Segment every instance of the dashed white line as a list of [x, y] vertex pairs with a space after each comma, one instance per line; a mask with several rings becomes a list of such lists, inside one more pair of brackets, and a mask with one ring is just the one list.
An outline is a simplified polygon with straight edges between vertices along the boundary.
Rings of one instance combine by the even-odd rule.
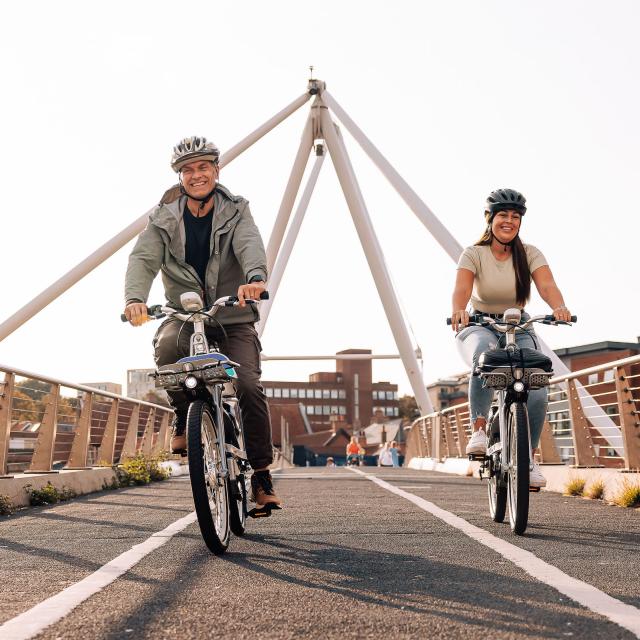
[[407, 492], [377, 477], [352, 468], [353, 472], [362, 475], [379, 486], [411, 502], [420, 508], [461, 531], [468, 536], [495, 551], [536, 579], [550, 586], [585, 607], [598, 614], [603, 616], [640, 637], [640, 609], [634, 607], [612, 597], [589, 584], [574, 578], [542, 560], [532, 553], [503, 540], [422, 498]]
[[5, 640], [28, 640], [67, 615], [76, 607], [91, 596], [104, 588], [138, 563], [147, 555], [161, 546], [196, 520], [196, 513], [192, 513], [174, 522], [164, 529], [154, 534], [143, 542], [134, 546], [128, 551], [123, 553], [82, 580], [72, 585], [21, 614], [0, 625], [0, 639]]

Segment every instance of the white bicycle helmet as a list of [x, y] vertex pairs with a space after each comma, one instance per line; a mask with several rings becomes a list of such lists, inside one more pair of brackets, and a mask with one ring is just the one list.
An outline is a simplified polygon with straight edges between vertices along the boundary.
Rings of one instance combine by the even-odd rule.
[[204, 137], [193, 136], [182, 139], [179, 143], [173, 147], [173, 152], [171, 162], [172, 169], [178, 174], [182, 167], [187, 164], [201, 158], [217, 164], [220, 154], [219, 150], [215, 144], [209, 141]]

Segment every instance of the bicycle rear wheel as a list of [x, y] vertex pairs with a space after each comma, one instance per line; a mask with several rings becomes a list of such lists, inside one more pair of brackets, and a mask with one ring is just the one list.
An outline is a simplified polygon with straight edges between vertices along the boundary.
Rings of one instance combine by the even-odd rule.
[[493, 476], [488, 479], [488, 486], [489, 508], [490, 514], [494, 522], [502, 523], [505, 519], [507, 500], [507, 488], [501, 478], [502, 472], [496, 463], [496, 469]]
[[[248, 486], [249, 480], [248, 469], [241, 468], [241, 463], [234, 459], [230, 459], [230, 464], [236, 465], [236, 472], [235, 479], [229, 478], [228, 482], [229, 486], [228, 488], [230, 501], [230, 527], [232, 532], [237, 536], [241, 536], [245, 534], [247, 514]], [[242, 424], [241, 417], [238, 413], [235, 418], [238, 422], [236, 430], [236, 424], [231, 425], [235, 432], [235, 443], [238, 448], [245, 451], [244, 434]]]
[[[488, 487], [489, 509], [492, 520], [499, 523], [503, 522], [506, 514], [507, 494], [507, 487], [504, 482], [501, 462], [505, 452], [501, 451], [491, 456], [491, 475], [488, 479]], [[498, 420], [498, 416], [494, 415], [489, 432], [490, 434], [488, 446], [490, 447], [498, 442], [500, 438]]]
[[509, 462], [508, 485], [509, 518], [512, 531], [518, 535], [523, 534], [526, 529], [528, 521], [529, 501], [530, 461], [528, 416], [526, 405], [521, 402], [515, 402], [510, 405], [508, 417], [508, 434], [509, 441], [508, 446]]
[[188, 459], [192, 491], [197, 518], [203, 539], [208, 548], [216, 555], [224, 553], [228, 547], [230, 535], [229, 518], [229, 504], [228, 483], [223, 474], [223, 439], [208, 404], [197, 399], [189, 407], [187, 418], [188, 450]]

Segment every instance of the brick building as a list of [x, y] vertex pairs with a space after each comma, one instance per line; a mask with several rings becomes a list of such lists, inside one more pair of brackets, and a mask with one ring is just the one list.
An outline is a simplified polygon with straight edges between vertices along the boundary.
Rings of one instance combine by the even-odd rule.
[[[268, 400], [272, 419], [274, 443], [279, 447], [281, 440], [281, 425], [287, 423], [291, 445], [304, 445], [323, 454], [344, 454], [345, 435], [358, 431], [374, 422], [374, 416], [391, 421], [399, 417], [398, 385], [387, 382], [372, 382], [372, 364], [370, 359], [354, 360], [336, 360], [335, 372], [318, 372], [310, 375], [308, 382], [274, 381], [262, 380]], [[371, 350], [349, 349], [336, 354], [371, 354]]]

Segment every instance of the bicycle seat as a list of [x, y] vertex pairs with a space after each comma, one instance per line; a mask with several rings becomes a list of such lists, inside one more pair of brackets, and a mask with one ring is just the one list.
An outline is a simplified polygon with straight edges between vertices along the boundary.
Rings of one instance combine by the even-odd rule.
[[490, 372], [497, 368], [523, 367], [527, 369], [540, 369], [546, 372], [552, 372], [552, 363], [550, 358], [544, 354], [534, 349], [525, 347], [516, 350], [512, 353], [505, 349], [494, 349], [483, 352], [479, 357], [477, 370], [481, 373], [486, 372]]

